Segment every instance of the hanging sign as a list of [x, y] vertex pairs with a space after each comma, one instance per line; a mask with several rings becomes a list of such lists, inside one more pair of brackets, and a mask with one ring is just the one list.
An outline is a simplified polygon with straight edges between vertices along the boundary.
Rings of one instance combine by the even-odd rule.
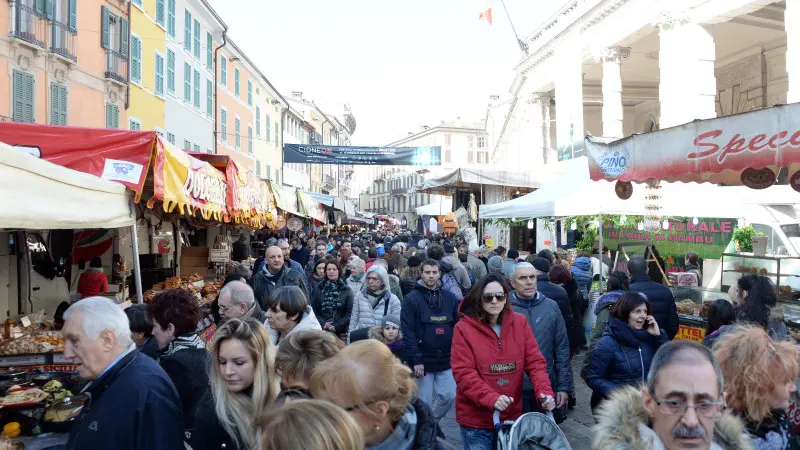
[[279, 215], [277, 216], [276, 225], [276, 229], [282, 229], [286, 227], [287, 226], [287, 222], [284, 216], [283, 215]]
[[633, 191], [633, 187], [631, 182], [623, 181], [617, 181], [615, 185], [615, 192], [618, 197], [623, 200], [626, 200], [631, 198]]
[[291, 231], [295, 232], [301, 230], [303, 227], [303, 223], [301, 219], [295, 217], [291, 217], [286, 223], [286, 227]]
[[741, 174], [741, 180], [744, 185], [753, 189], [765, 189], [773, 185], [776, 180], [776, 174], [767, 168], [761, 169], [746, 168]]
[[335, 146], [296, 144], [284, 144], [284, 163], [323, 164], [382, 165], [391, 165], [434, 166], [441, 165], [441, 147], [437, 146], [421, 147], [369, 147]]

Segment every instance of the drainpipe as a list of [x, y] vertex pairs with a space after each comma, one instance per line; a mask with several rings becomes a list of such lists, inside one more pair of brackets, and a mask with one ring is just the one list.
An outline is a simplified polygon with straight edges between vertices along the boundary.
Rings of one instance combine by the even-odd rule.
[[[286, 107], [282, 108], [281, 115], [281, 127], [280, 134], [281, 142], [285, 141], [284, 140], [284, 136], [285, 124], [286, 123], [288, 110], [288, 102]], [[284, 149], [280, 148], [281, 162], [281, 185], [284, 185], [283, 181], [285, 178], [284, 165], [283, 150]]]
[[[218, 100], [218, 92], [219, 88], [217, 79], [218, 75], [218, 52], [228, 43], [226, 42], [228, 28], [224, 25], [222, 37], [222, 44], [215, 48], [214, 53], [214, 129], [213, 133], [214, 145], [214, 153], [218, 155], [218, 131], [219, 127], [218, 120], [219, 109]], [[129, 3], [129, 9], [130, 7], [130, 1]]]
[[[124, 105], [126, 112], [129, 108], [130, 104], [130, 61], [128, 61], [128, 70], [126, 88], [126, 92], [125, 105]], [[128, 41], [128, 48], [130, 52], [130, 33], [132, 29], [131, 4], [131, 2], [127, 2], [127, 6], [128, 24], [129, 22], [127, 39]], [[130, 58], [129, 54], [128, 56], [129, 60]]]

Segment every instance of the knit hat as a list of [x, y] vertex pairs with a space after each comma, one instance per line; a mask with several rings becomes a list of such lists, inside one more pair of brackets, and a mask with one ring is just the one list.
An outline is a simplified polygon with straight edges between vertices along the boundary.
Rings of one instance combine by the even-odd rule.
[[384, 327], [388, 325], [390, 325], [394, 327], [399, 329], [400, 327], [401, 321], [399, 315], [389, 314], [385, 316], [384, 316], [382, 320], [382, 326]]
[[495, 255], [488, 259], [488, 266], [489, 270], [502, 271], [504, 262], [503, 261], [502, 257], [498, 255]]
[[417, 267], [421, 264], [421, 260], [418, 256], [414, 255], [409, 258], [407, 262], [407, 266], [410, 267]]
[[450, 242], [448, 242], [444, 244], [444, 249], [445, 253], [450, 254], [455, 253], [455, 246]]
[[509, 259], [515, 260], [520, 257], [518, 249], [513, 249], [508, 250], [507, 255]]
[[550, 267], [550, 262], [545, 258], [537, 256], [537, 257], [533, 258], [532, 264], [537, 271], [544, 273], [549, 273]]

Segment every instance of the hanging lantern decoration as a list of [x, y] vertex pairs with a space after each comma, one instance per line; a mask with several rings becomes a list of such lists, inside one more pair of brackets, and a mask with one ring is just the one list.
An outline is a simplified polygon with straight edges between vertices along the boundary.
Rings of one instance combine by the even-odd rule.
[[654, 232], [660, 231], [662, 226], [661, 213], [661, 185], [659, 180], [649, 179], [646, 184], [645, 205], [645, 214], [644, 218], [643, 229], [647, 231]]

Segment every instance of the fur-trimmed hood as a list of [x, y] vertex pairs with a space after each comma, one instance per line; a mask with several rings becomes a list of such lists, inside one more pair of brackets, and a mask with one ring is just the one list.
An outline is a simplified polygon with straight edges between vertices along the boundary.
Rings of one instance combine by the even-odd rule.
[[[599, 423], [593, 428], [594, 434], [594, 440], [592, 446], [593, 450], [666, 450], [663, 444], [656, 434], [648, 425], [649, 419], [643, 406], [641, 390], [633, 387], [626, 387], [615, 391], [601, 406], [597, 414]], [[751, 446], [748, 438], [744, 431], [744, 426], [740, 419], [727, 412], [723, 412], [715, 426], [711, 450], [750, 450]]]
[[[377, 340], [387, 345], [391, 344], [383, 337], [383, 326], [377, 326], [371, 327], [368, 331], [368, 338]], [[398, 331], [398, 337], [397, 341], [402, 341], [403, 337], [402, 331]]]

